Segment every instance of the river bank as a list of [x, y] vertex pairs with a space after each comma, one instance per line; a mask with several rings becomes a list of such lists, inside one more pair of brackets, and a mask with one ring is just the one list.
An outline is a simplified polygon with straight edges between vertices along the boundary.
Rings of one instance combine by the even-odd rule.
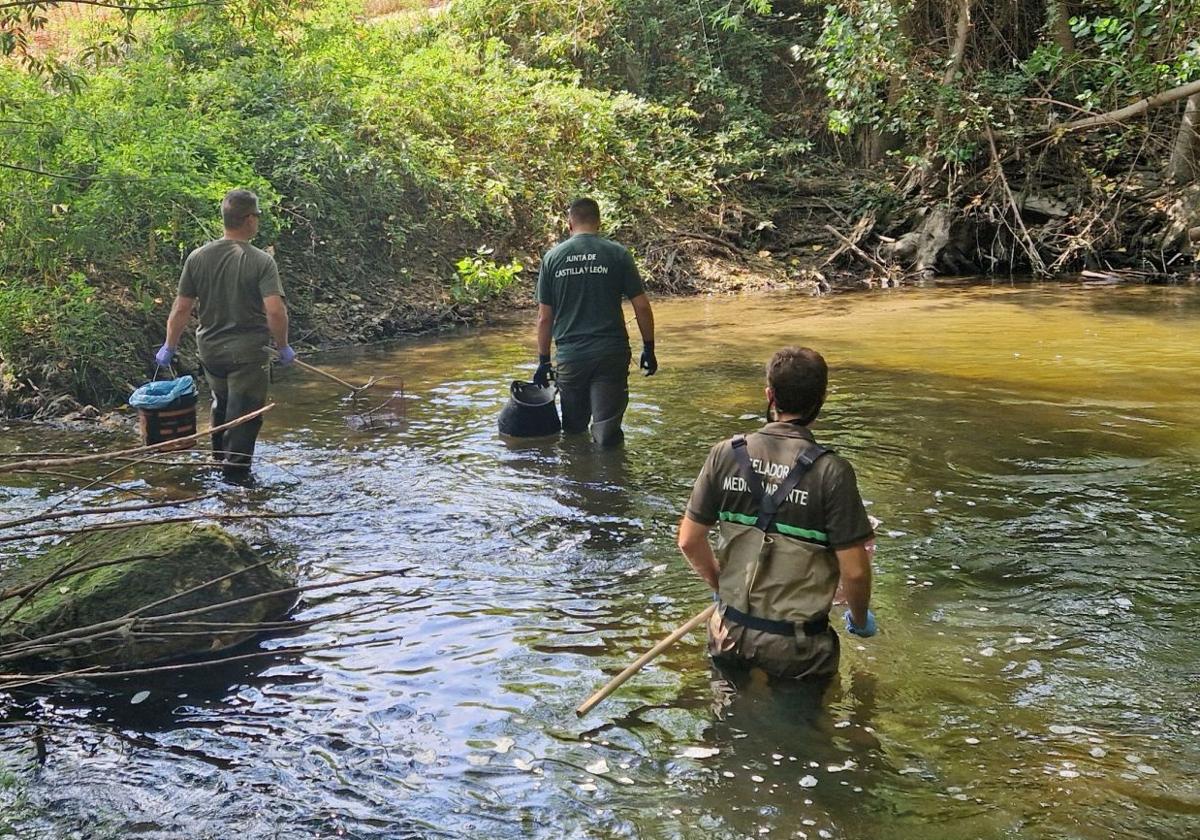
[[[704, 232], [678, 233], [665, 240], [632, 245], [641, 258], [649, 292], [654, 300], [692, 297], [746, 295], [751, 297], [778, 292], [796, 292], [818, 297], [887, 288], [955, 282], [926, 267], [920, 270], [888, 259], [880, 253], [878, 235], [872, 248], [862, 225], [847, 238], [828, 225], [806, 234], [791, 230], [791, 239], [776, 238], [778, 252], [741, 250], [734, 243]], [[510, 286], [482, 295], [462, 295], [442, 276], [431, 273], [397, 277], [366, 274], [324, 283], [320, 300], [310, 299], [292, 310], [292, 344], [301, 354], [339, 350], [512, 319], [513, 314], [527, 309], [532, 320], [537, 256], [515, 259], [530, 266]], [[132, 421], [116, 410], [137, 384], [128, 380], [126, 391], [112, 390], [93, 400], [51, 377], [39, 383], [37, 371], [13, 371], [0, 362], [0, 418], [81, 424], [79, 428], [126, 429]], [[118, 301], [110, 301], [106, 311], [118, 310], [116, 321], [131, 339], [123, 348], [149, 376], [170, 301], [166, 298], [150, 311], [121, 308]], [[1088, 272], [1083, 281], [1101, 285], [1162, 283], [1194, 285], [1198, 277], [1190, 269], [1176, 274], [1114, 270]], [[275, 250], [286, 284], [315, 286], [316, 280], [301, 262], [284, 251]], [[178, 373], [198, 370], [192, 325], [185, 336], [178, 364]], [[1073, 273], [1060, 279], [1069, 283], [1080, 279]], [[964, 279], [970, 282], [990, 281], [978, 275]]]
[[1060, 276], [1091, 270], [1101, 282], [1170, 282], [1191, 274], [1200, 233], [1200, 165], [1193, 19], [1163, 30], [1150, 7], [1081, 13], [1064, 32], [1060, 4], [1020, 4], [976, 31], [969, 4], [941, 9], [699, 0], [694, 7], [629, 0], [589, 0], [571, 14], [552, 1], [459, 0], [429, 13], [424, 0], [379, 3], [318, 3], [252, 15], [252, 25], [224, 7], [136, 16], [113, 56], [98, 20], [38, 16], [38, 4], [20, 4], [0, 45], [0, 101], [7, 110], [0, 142], [0, 192], [10, 198], [0, 225], [0, 415], [39, 418], [118, 404], [146, 377], [185, 254], [220, 233], [216, 205], [231, 186], [255, 189], [264, 202], [260, 243], [276, 249], [301, 351], [411, 335], [526, 305], [538, 257], [562, 235], [563, 207], [579, 193], [598, 197], [613, 235], [634, 248], [655, 296], [769, 289], [832, 290], [900, 285], [933, 275]]

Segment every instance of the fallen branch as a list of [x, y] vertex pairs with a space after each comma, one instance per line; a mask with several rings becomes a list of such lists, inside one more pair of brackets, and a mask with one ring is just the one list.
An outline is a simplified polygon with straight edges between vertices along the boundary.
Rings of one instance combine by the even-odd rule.
[[1150, 110], [1191, 96], [1200, 92], [1200, 80], [1179, 86], [1150, 97], [1146, 97], [1122, 108], [1062, 124], [1053, 128], [1052, 133], [1063, 134], [1121, 122]]
[[[0, 674], [0, 685], [7, 689], [18, 688], [54, 680], [85, 676], [91, 679], [102, 678], [139, 676], [150, 674], [174, 672], [209, 667], [213, 665], [273, 656], [285, 656], [348, 648], [363, 643], [356, 640], [349, 642], [274, 648], [241, 655], [218, 657], [198, 661], [119, 671], [104, 671], [97, 667], [90, 667], [67, 672], [44, 675], [10, 674]], [[398, 636], [384, 641], [395, 641], [403, 637]]]
[[873, 215], [869, 214], [859, 218], [851, 230], [850, 236], [843, 239], [836, 249], [825, 258], [818, 268], [823, 269], [835, 261], [851, 247], [857, 244], [875, 224], [875, 219]]
[[335, 515], [333, 511], [316, 511], [318, 512], [280, 513], [215, 513], [126, 522], [107, 523], [78, 529], [64, 530], [50, 530], [24, 534], [12, 534], [0, 536], [0, 544], [19, 540], [61, 536], [67, 536], [164, 524], [174, 524], [212, 520], [276, 519], [323, 517]]
[[42, 477], [46, 476], [65, 479], [75, 482], [91, 483], [88, 486], [102, 486], [115, 491], [132, 495], [145, 500], [151, 498], [148, 494], [136, 489], [115, 484], [101, 480], [95, 480], [78, 474], [46, 470], [16, 470], [13, 474], [30, 475]]
[[152, 616], [124, 616], [23, 641], [0, 646], [0, 661], [14, 661], [24, 659], [69, 645], [76, 645], [97, 640], [118, 633], [126, 633], [154, 625], [190, 624], [179, 619], [213, 612], [233, 606], [239, 606], [281, 596], [299, 594], [373, 580], [380, 578], [405, 574], [409, 569], [380, 571], [322, 583], [306, 584], [251, 595], [168, 614]]
[[825, 225], [824, 228], [844, 244], [847, 248], [874, 267], [881, 273], [885, 275], [889, 273], [887, 267], [873, 257], [868, 254], [858, 246], [830, 225]]
[[992, 128], [988, 125], [986, 131], [993, 163], [997, 171], [1002, 187], [1020, 231], [1026, 253], [1030, 262], [1030, 266], [1036, 275], [1047, 275], [1045, 264], [1038, 253], [1022, 217], [1019, 207], [1009, 185], [999, 158]]
[[134, 555], [113, 560], [108, 560], [73, 568], [68, 563], [42, 581], [8, 588], [0, 591], [0, 602], [16, 597], [21, 597], [33, 590], [37, 590], [43, 587], [47, 581], [51, 583], [70, 578], [94, 570], [153, 558], [160, 555], [152, 554]]
[[141, 511], [180, 506], [212, 498], [214, 494], [208, 494], [184, 499], [141, 504], [120, 505], [101, 508], [85, 508], [46, 513], [15, 520], [0, 522], [0, 530], [45, 521], [77, 517]]
[[0, 472], [71, 466], [87, 463], [98, 463], [115, 459], [165, 451], [170, 451], [181, 443], [194, 440], [233, 428], [258, 417], [273, 409], [276, 404], [270, 403], [262, 408], [221, 425], [187, 436], [151, 445], [136, 447], [121, 451], [43, 460], [30, 460], [4, 464], [0, 464]]

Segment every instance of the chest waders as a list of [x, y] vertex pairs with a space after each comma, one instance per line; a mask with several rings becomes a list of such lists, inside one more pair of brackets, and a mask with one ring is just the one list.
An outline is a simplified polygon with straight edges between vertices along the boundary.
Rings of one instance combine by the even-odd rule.
[[[836, 572], [830, 569], [813, 571], [803, 567], [821, 564], [813, 547], [782, 537], [777, 529], [771, 534], [780, 507], [789, 497], [805, 474], [828, 450], [814, 443], [800, 451], [792, 468], [774, 493], [768, 495], [750, 460], [745, 436], [737, 436], [731, 442], [734, 455], [747, 488], [755, 500], [758, 512], [753, 526], [741, 526], [724, 547], [727, 551], [720, 581], [721, 616], [749, 629], [782, 636], [795, 636], [798, 629], [806, 636], [818, 635], [828, 628], [828, 605], [815, 617], [807, 607], [812, 603], [811, 596], [794, 590], [825, 589], [831, 574], [836, 587]], [[764, 567], [768, 568], [766, 592], [754, 592]], [[799, 622], [770, 617], [774, 615], [799, 613], [807, 617]], [[760, 614], [752, 614], [752, 600], [758, 603]]]

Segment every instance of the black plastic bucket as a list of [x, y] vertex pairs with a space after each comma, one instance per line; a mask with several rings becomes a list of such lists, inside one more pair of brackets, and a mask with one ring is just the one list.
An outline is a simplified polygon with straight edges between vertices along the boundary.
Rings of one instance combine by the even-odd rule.
[[[197, 432], [197, 415], [196, 410], [197, 396], [195, 392], [180, 396], [167, 406], [157, 409], [139, 408], [139, 431], [144, 445], [152, 445], [191, 436]], [[194, 440], [186, 440], [163, 450], [180, 450], [189, 449], [194, 446]]]
[[555, 401], [557, 389], [552, 387], [543, 387], [529, 382], [513, 381], [510, 387], [510, 399], [499, 415], [498, 424], [500, 434], [521, 438], [543, 437], [558, 434], [562, 428]]

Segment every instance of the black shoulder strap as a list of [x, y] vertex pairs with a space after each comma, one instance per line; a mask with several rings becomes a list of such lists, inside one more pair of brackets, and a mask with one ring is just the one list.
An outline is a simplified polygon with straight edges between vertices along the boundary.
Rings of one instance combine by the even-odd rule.
[[745, 482], [757, 505], [761, 507], [766, 494], [758, 474], [753, 468], [748, 453], [745, 435], [736, 435], [731, 442], [734, 455]]
[[767, 496], [758, 474], [753, 468], [748, 454], [746, 438], [740, 434], [731, 440], [733, 452], [748, 488], [753, 496], [759, 509], [755, 527], [765, 532], [771, 528], [782, 504], [795, 489], [801, 479], [819, 458], [827, 454], [828, 450], [815, 443], [802, 449], [797, 455], [796, 461], [784, 480], [773, 495]]

